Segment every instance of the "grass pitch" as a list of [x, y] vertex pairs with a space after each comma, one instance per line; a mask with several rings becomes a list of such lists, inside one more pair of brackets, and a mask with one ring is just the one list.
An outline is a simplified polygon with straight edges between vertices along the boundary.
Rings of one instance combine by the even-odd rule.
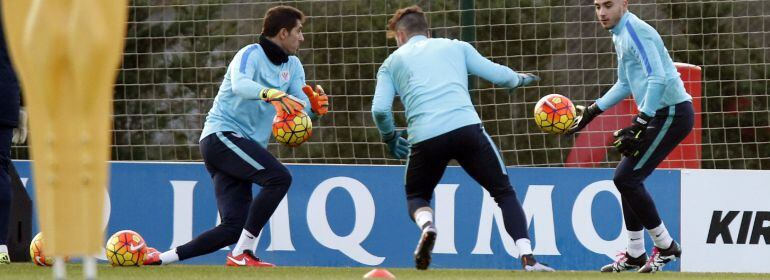
[[[342, 268], [308, 267], [250, 268], [230, 268], [222, 266], [182, 265], [174, 265], [159, 267], [111, 267], [107, 265], [99, 265], [98, 279], [169, 279], [173, 280], [190, 279], [342, 279], [360, 279], [372, 268]], [[712, 279], [716, 280], [733, 279], [770, 279], [770, 274], [697, 273], [663, 272], [652, 275], [643, 275], [635, 273], [603, 274], [598, 272], [576, 271], [562, 271], [554, 273], [527, 273], [520, 270], [461, 270], [447, 269], [420, 271], [413, 269], [393, 268], [388, 270], [395, 275], [397, 279], [431, 280], [466, 279], [613, 279]], [[52, 279], [52, 272], [51, 268], [37, 267], [30, 263], [22, 264], [0, 265], [0, 279]], [[82, 266], [71, 263], [68, 267], [68, 279], [82, 279]]]

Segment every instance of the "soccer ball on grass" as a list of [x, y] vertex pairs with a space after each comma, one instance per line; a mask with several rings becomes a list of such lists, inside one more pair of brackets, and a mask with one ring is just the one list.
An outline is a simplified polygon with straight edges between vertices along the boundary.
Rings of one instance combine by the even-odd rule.
[[143, 238], [136, 232], [129, 230], [123, 230], [117, 232], [110, 237], [107, 242], [105, 251], [107, 259], [113, 266], [139, 266], [143, 265], [147, 247]]
[[[44, 250], [44, 240], [42, 232], [38, 232], [32, 240], [30, 244], [30, 255], [33, 263], [38, 266], [52, 266], [54, 263], [54, 257], [45, 255]], [[65, 262], [67, 259], [65, 257]]]

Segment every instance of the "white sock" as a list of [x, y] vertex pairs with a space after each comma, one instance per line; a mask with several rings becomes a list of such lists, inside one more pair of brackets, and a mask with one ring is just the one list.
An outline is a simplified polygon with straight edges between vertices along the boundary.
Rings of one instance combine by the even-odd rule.
[[233, 256], [236, 256], [242, 254], [244, 250], [252, 250], [257, 240], [255, 235], [251, 234], [250, 232], [245, 229], [243, 229], [240, 237], [237, 243], [232, 252]]
[[163, 265], [165, 265], [173, 263], [179, 261], [179, 257], [176, 251], [176, 247], [174, 249], [161, 253], [160, 258], [162, 266]]
[[525, 238], [522, 238], [517, 240], [516, 239], [515, 243], [519, 251], [520, 258], [524, 255], [532, 254], [532, 252], [531, 243], [529, 239]]
[[648, 229], [648, 233], [649, 233], [653, 241], [655, 246], [661, 249], [665, 249], [669, 248], [673, 240], [663, 223], [662, 223], [657, 227], [652, 229]]
[[419, 228], [422, 229], [428, 222], [433, 223], [433, 210], [429, 207], [422, 207], [418, 209], [417, 209], [414, 214], [415, 221]]
[[645, 253], [645, 243], [644, 239], [643, 230], [637, 231], [627, 231], [628, 235], [628, 239], [627, 252], [630, 257], [636, 258], [640, 256]]
[[0, 253], [8, 253], [7, 245], [0, 245]]

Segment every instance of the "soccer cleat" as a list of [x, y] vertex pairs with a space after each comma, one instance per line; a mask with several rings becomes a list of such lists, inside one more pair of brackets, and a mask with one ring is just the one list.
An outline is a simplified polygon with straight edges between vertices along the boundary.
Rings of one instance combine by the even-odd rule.
[[522, 268], [528, 272], [553, 272], [556, 270], [545, 264], [541, 263], [536, 260], [532, 254], [521, 255]]
[[681, 248], [677, 242], [673, 241], [672, 242], [668, 249], [661, 249], [657, 247], [653, 247], [653, 251], [650, 258], [643, 267], [638, 270], [639, 273], [653, 273], [661, 270], [669, 261], [675, 260], [681, 256]]
[[11, 261], [8, 253], [6, 252], [0, 252], [0, 264], [11, 264]]
[[161, 253], [159, 251], [152, 247], [147, 247], [143, 264], [146, 265], [161, 265], [162, 263], [161, 259], [160, 258]]
[[226, 266], [239, 266], [260, 267], [275, 267], [275, 265], [273, 264], [261, 261], [258, 257], [254, 256], [253, 252], [250, 250], [244, 250], [242, 254], [235, 256], [232, 255], [231, 251], [227, 256]]
[[423, 230], [419, 241], [414, 253], [415, 263], [415, 267], [419, 270], [425, 270], [429, 267], [431, 260], [431, 255], [435, 242], [437, 234], [435, 227], [434, 228], [432, 224], [428, 224]]
[[644, 266], [647, 261], [647, 255], [643, 254], [637, 257], [632, 257], [626, 252], [621, 252], [617, 255], [618, 259], [614, 262], [606, 265], [601, 268], [600, 272], [620, 272], [630, 270], [637, 270]]

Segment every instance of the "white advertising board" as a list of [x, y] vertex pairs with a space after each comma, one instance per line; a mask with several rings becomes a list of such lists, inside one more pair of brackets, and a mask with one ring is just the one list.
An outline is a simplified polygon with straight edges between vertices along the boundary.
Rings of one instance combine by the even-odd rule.
[[681, 233], [683, 253], [681, 270], [693, 272], [770, 272], [770, 171], [748, 170], [682, 170], [681, 185]]

